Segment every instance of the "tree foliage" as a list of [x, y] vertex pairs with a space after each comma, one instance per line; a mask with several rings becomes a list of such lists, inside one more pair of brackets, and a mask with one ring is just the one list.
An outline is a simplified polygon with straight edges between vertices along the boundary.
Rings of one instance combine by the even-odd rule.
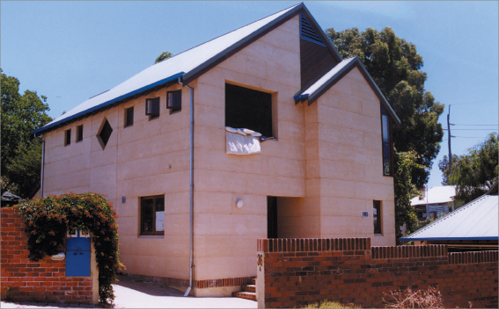
[[171, 52], [167, 51], [162, 52], [157, 58], [156, 57], [155, 64], [160, 62], [173, 56]]
[[395, 184], [395, 226], [397, 243], [400, 244], [399, 238], [402, 237], [401, 227], [406, 223], [406, 232], [409, 233], [416, 231], [418, 228], [418, 220], [413, 208], [411, 205], [410, 200], [413, 195], [413, 193], [417, 191], [412, 182], [412, 171], [421, 167], [417, 162], [417, 154], [412, 150], [411, 152], [395, 152], [396, 173], [394, 178]]
[[341, 56], [346, 57], [358, 56], [369, 73], [402, 122], [401, 128], [394, 128], [394, 146], [401, 152], [415, 151], [418, 155], [416, 159], [419, 167], [412, 169], [412, 183], [418, 188], [422, 188], [427, 181], [432, 164], [440, 149], [443, 133], [441, 125], [437, 123], [439, 115], [443, 112], [444, 106], [438, 103], [430, 92], [425, 91], [424, 84], [427, 78], [426, 73], [419, 70], [424, 66], [422, 56], [417, 53], [415, 45], [397, 37], [391, 28], [387, 27], [380, 32], [375, 29], [369, 28], [362, 32], [355, 28], [337, 32], [332, 28], [326, 30], [327, 35], [331, 38]]
[[461, 205], [467, 203], [484, 194], [488, 191], [497, 180], [498, 174], [498, 135], [492, 133], [484, 142], [477, 145], [470, 149], [468, 154], [459, 156], [454, 155], [452, 161], [452, 171], [449, 171], [449, 160], [447, 156], [444, 156], [443, 160], [439, 162], [439, 169], [443, 172], [444, 180], [443, 184], [450, 185], [456, 185], [456, 195], [455, 200]]
[[35, 91], [26, 90], [22, 96], [19, 92], [19, 79], [1, 73], [1, 80], [1, 159], [2, 181], [2, 193], [6, 190], [22, 197], [26, 197], [35, 189], [38, 184], [40, 179], [41, 157], [41, 144], [39, 140], [30, 138], [30, 132], [39, 128], [51, 121], [51, 119], [46, 113], [49, 109], [48, 105], [44, 96], [39, 97]]
[[116, 220], [117, 216], [111, 204], [100, 194], [89, 193], [79, 194], [70, 193], [57, 196], [52, 195], [48, 197], [26, 201], [14, 206], [25, 221], [28, 240], [29, 258], [33, 261], [38, 261], [46, 256], [50, 256], [64, 251], [67, 232], [72, 234], [77, 230], [90, 235], [94, 244], [96, 255], [97, 266], [99, 270], [99, 291], [100, 303], [104, 305], [112, 305], [114, 298], [112, 284], [120, 267], [124, 267], [119, 261], [119, 245], [118, 226]]

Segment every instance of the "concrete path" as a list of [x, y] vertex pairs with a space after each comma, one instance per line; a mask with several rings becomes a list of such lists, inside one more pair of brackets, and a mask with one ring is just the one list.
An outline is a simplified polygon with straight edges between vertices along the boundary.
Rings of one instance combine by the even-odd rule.
[[[175, 289], [149, 282], [139, 282], [127, 277], [119, 276], [120, 281], [113, 285], [115, 296], [115, 308], [257, 308], [257, 302], [233, 297], [184, 297], [182, 292]], [[88, 306], [74, 306], [38, 303], [11, 303], [2, 301], [0, 308], [61, 308], [90, 307]]]

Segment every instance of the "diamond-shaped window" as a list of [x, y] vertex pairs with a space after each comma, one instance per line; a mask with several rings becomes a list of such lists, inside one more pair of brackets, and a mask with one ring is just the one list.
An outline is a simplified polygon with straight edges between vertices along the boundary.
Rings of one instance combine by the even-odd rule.
[[108, 142], [113, 130], [106, 118], [105, 121], [100, 131], [97, 136], [98, 139], [103, 149], [105, 148]]

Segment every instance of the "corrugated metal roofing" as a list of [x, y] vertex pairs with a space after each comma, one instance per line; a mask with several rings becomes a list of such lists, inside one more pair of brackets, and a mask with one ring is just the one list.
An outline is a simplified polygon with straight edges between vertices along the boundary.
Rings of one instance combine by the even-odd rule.
[[440, 240], [498, 240], [498, 195], [485, 195], [440, 218], [423, 228], [406, 237], [401, 238], [402, 241], [417, 241]]
[[326, 73], [314, 83], [294, 96], [294, 100], [299, 101], [308, 99], [309, 104], [317, 100], [319, 96], [346, 73], [355, 66], [358, 67], [362, 74], [367, 78], [369, 83], [383, 104], [397, 124], [400, 125], [400, 120], [373, 80], [358, 57], [354, 55], [354, 57], [343, 59], [341, 62]]
[[448, 203], [453, 201], [453, 198], [456, 194], [456, 186], [438, 186], [430, 188], [423, 199], [419, 199], [419, 197], [414, 197], [416, 198], [411, 199], [411, 205], [413, 206], [431, 204], [435, 204]]
[[218, 56], [226, 52], [238, 43], [249, 37], [260, 30], [269, 26], [288, 13], [304, 7], [303, 3], [301, 3], [240, 28], [183, 52], [161, 62], [153, 65], [113, 88], [103, 93], [93, 97], [82, 103], [66, 113], [55, 119], [44, 127], [32, 132], [32, 134], [36, 134], [58, 125], [129, 97], [167, 82], [191, 75], [195, 71]]

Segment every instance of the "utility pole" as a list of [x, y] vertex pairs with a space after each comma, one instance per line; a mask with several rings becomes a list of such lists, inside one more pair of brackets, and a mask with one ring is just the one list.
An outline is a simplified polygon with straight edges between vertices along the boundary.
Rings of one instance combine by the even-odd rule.
[[449, 176], [451, 175], [452, 171], [452, 160], [451, 143], [451, 138], [452, 138], [450, 126], [453, 125], [455, 125], [450, 123], [450, 111], [451, 105], [449, 105], [449, 111], [447, 116], [448, 134], [448, 139], [449, 157]]

